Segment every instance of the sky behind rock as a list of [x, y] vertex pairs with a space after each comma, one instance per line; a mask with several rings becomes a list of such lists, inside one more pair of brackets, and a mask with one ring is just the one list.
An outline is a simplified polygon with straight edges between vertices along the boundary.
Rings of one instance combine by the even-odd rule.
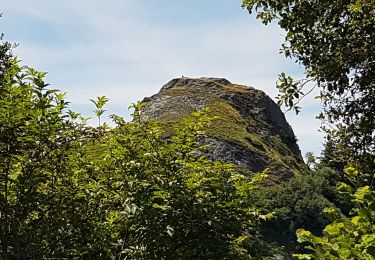
[[[0, 21], [0, 31], [5, 33], [6, 40], [20, 43], [16, 51], [23, 64], [27, 64], [41, 71], [48, 71], [47, 81], [54, 87], [68, 93], [67, 97], [73, 108], [86, 115], [90, 115], [92, 107], [88, 99], [103, 95], [109, 97], [110, 103], [107, 107], [108, 113], [115, 113], [129, 118], [128, 106], [133, 102], [154, 94], [166, 83], [173, 78], [184, 76], [189, 77], [223, 77], [234, 83], [253, 86], [264, 91], [273, 98], [277, 95], [275, 84], [278, 74], [283, 71], [295, 77], [301, 76], [303, 68], [278, 53], [283, 39], [283, 32], [274, 24], [264, 26], [245, 10], [241, 9], [241, 0], [163, 0], [159, 1], [151, 0], [63, 0], [3, 0], [1, 10], [4, 14]], [[320, 104], [311, 95], [302, 102], [303, 110], [297, 117], [290, 111], [286, 115], [298, 139], [303, 154], [309, 151], [319, 154], [323, 140], [318, 130], [320, 122], [314, 118], [318, 113]]]

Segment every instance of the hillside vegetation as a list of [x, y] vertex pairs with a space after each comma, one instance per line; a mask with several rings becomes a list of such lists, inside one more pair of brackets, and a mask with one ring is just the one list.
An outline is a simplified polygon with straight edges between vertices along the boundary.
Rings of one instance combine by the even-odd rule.
[[0, 45], [0, 259], [292, 259], [375, 259], [375, 193], [374, 188], [375, 142], [374, 44], [375, 0], [311, 1], [243, 0], [243, 7], [267, 25], [274, 19], [286, 33], [282, 52], [304, 66], [306, 78], [296, 80], [282, 72], [277, 86], [279, 90], [278, 103], [298, 113], [300, 100], [314, 89], [319, 89], [322, 103], [321, 119], [326, 137], [324, 150], [318, 159], [309, 152], [305, 166], [292, 130], [278, 106], [262, 92], [218, 78], [175, 79], [166, 84], [158, 94], [133, 105], [132, 121], [128, 121], [116, 115], [110, 115], [106, 118], [113, 121], [113, 127], [105, 123], [105, 106], [109, 100], [104, 96], [91, 100], [99, 126], [90, 126], [89, 119], [70, 109], [64, 94], [45, 83], [46, 73], [21, 65], [12, 53], [13, 45], [2, 41]]

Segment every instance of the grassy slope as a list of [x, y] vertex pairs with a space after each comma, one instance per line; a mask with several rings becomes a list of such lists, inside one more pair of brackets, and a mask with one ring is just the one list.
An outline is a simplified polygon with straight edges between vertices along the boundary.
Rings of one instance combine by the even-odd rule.
[[[262, 122], [260, 118], [245, 119], [234, 107], [224, 100], [212, 94], [208, 91], [203, 91], [199, 89], [180, 87], [175, 87], [162, 91], [163, 95], [175, 98], [183, 98], [183, 102], [171, 102], [164, 105], [165, 114], [158, 118], [159, 122], [168, 128], [172, 125], [199, 108], [193, 106], [192, 102], [204, 103], [204, 106], [209, 108], [212, 116], [216, 116], [219, 118], [214, 120], [207, 130], [208, 135], [217, 139], [235, 143], [242, 146], [246, 149], [265, 157], [268, 158], [268, 163], [270, 168], [276, 170], [281, 166], [287, 169], [295, 175], [298, 175], [301, 165], [289, 150], [286, 144], [284, 144], [279, 136], [263, 136], [259, 133], [249, 132], [247, 129], [251, 126], [256, 127], [258, 124], [264, 126], [267, 122]], [[231, 93], [246, 93], [250, 90], [241, 86], [233, 85], [228, 86], [223, 86], [224, 91]]]

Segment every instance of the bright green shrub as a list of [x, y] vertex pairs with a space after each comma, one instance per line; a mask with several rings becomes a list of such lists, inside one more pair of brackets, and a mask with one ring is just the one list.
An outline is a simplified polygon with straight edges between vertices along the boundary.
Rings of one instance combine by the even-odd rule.
[[248, 258], [256, 253], [257, 233], [259, 218], [264, 217], [246, 201], [246, 196], [256, 188], [255, 182], [263, 176], [257, 175], [251, 178], [236, 173], [233, 166], [219, 162], [211, 162], [199, 152], [209, 148], [199, 144], [199, 138], [204, 134], [202, 130], [211, 120], [204, 111], [194, 113], [177, 126], [174, 134], [168, 138], [164, 138], [161, 130], [155, 122], [143, 121], [140, 107], [136, 105], [133, 122], [125, 123], [122, 119], [114, 117], [118, 125], [113, 132], [113, 138], [109, 139], [110, 148], [105, 160], [107, 165], [105, 170], [108, 176], [116, 176], [116, 181], [112, 184], [118, 187], [119, 209], [111, 214], [123, 227], [120, 243], [121, 249], [121, 257], [129, 257], [139, 259], [189, 259]]
[[[300, 259], [375, 259], [375, 192], [371, 186], [365, 186], [354, 189], [349, 184], [342, 184], [338, 186], [338, 190], [348, 196], [354, 204], [354, 206], [349, 217], [342, 215], [334, 208], [328, 208], [324, 210], [331, 218], [333, 222], [325, 227], [324, 231], [324, 236], [320, 237], [315, 236], [309, 231], [301, 229], [297, 231], [298, 241], [302, 243], [306, 243], [310, 244], [306, 248], [310, 250], [311, 254], [301, 254], [295, 255]], [[359, 171], [350, 166], [345, 169], [346, 174], [353, 180], [357, 178]]]
[[[261, 219], [267, 219], [269, 215], [263, 215], [246, 200], [257, 187], [256, 182], [264, 177], [261, 173], [251, 178], [238, 174], [231, 165], [210, 161], [200, 152], [208, 147], [200, 145], [199, 141], [211, 119], [205, 111], [195, 113], [177, 126], [175, 132], [166, 137], [155, 122], [142, 120], [140, 105], [135, 106], [134, 120], [126, 123], [121, 117], [111, 116], [117, 126], [111, 129], [105, 123], [96, 128], [88, 126], [85, 119], [75, 112], [67, 111], [68, 105], [60, 91], [48, 89], [44, 80], [45, 74], [26, 67], [20, 67], [15, 61], [0, 86], [0, 251], [1, 259], [32, 259], [55, 258], [86, 259], [118, 259], [129, 258], [136, 259], [235, 258], [264, 257], [272, 253], [259, 245], [258, 227]], [[104, 114], [103, 106], [107, 100], [102, 96], [103, 105], [95, 101], [97, 117]]]

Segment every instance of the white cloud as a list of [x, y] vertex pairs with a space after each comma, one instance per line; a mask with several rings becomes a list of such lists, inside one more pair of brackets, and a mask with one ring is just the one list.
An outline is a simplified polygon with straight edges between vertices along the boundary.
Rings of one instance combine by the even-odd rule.
[[[123, 111], [130, 103], [156, 93], [164, 83], [175, 77], [185, 76], [196, 77], [205, 76], [224, 77], [235, 83], [250, 85], [263, 90], [272, 97], [276, 96], [275, 83], [278, 73], [285, 71], [295, 75], [301, 74], [301, 70], [278, 53], [282, 39], [282, 32], [274, 25], [266, 27], [249, 16], [239, 12], [238, 17], [230, 20], [201, 23], [192, 21], [191, 24], [171, 23], [158, 23], [157, 18], [146, 19], [152, 12], [145, 1], [125, 0], [100, 1], [86, 0], [75, 1], [71, 0], [58, 1], [40, 0], [37, 4], [24, 0], [6, 2], [3, 8], [5, 12], [9, 11], [8, 19], [16, 20], [20, 16], [26, 24], [38, 20], [49, 28], [49, 32], [68, 40], [62, 44], [49, 43], [51, 35], [42, 35], [42, 39], [24, 39], [17, 51], [21, 59], [38, 69], [49, 71], [48, 80], [56, 87], [68, 92], [68, 96], [74, 106], [87, 112], [91, 109], [87, 99], [106, 94], [112, 102], [108, 109], [114, 109], [116, 113]], [[316, 125], [311, 123], [311, 114], [301, 116], [297, 119], [291, 118], [290, 122], [294, 128], [304, 152], [317, 149], [314, 143], [320, 143], [321, 135], [317, 134]], [[315, 105], [309, 98], [306, 103], [309, 109]], [[34, 28], [30, 25], [30, 30], [42, 30], [42, 28]], [[18, 31], [17, 27], [8, 29]], [[13, 21], [9, 24], [18, 24]]]

